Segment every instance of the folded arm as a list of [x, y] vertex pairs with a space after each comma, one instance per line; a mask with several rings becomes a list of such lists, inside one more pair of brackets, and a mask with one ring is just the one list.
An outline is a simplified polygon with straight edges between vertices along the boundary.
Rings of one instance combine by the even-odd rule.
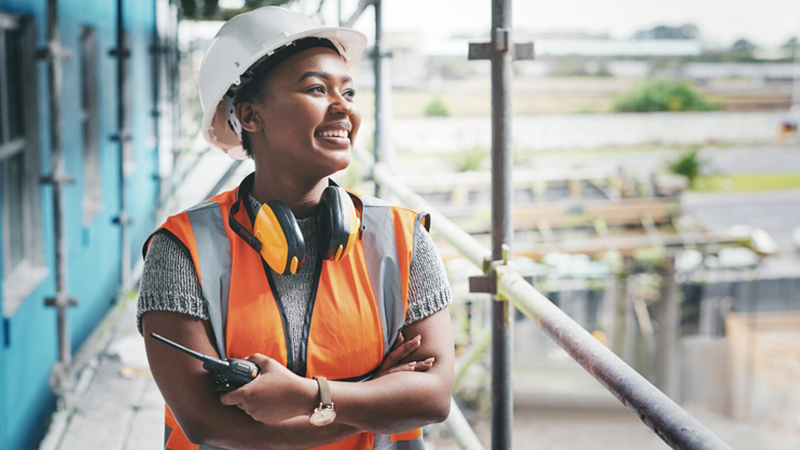
[[213, 332], [209, 323], [184, 314], [161, 311], [151, 311], [141, 316], [148, 359], [153, 376], [166, 402], [187, 438], [194, 443], [241, 450], [256, 449], [262, 450], [307, 448], [334, 442], [359, 433], [357, 428], [338, 423], [323, 427], [312, 427], [307, 417], [298, 417], [279, 424], [269, 425], [256, 421], [238, 408], [223, 405], [209, 373], [202, 366], [201, 362], [148, 337], [150, 332], [154, 332], [187, 347], [208, 355], [218, 356], [213, 344]]
[[[383, 434], [394, 434], [409, 431], [430, 423], [443, 421], [449, 414], [454, 362], [452, 334], [448, 310], [446, 308], [426, 318], [406, 326], [403, 331], [405, 336], [420, 336], [419, 348], [404, 361], [419, 361], [434, 358], [435, 362], [427, 372], [396, 371], [363, 383], [330, 382], [331, 396], [337, 416], [334, 425], [344, 425], [358, 429]], [[223, 394], [221, 398], [224, 404], [237, 406], [258, 421], [274, 424], [301, 414], [306, 415], [319, 405], [318, 387], [316, 381], [296, 376], [274, 360], [261, 355], [256, 355], [251, 359], [262, 368], [258, 378], [249, 384], [229, 393]]]
[[[262, 372], [257, 379], [243, 387], [221, 396], [214, 391], [212, 378], [200, 362], [149, 338], [145, 340], [149, 363], [156, 383], [184, 433], [190, 441], [224, 448], [251, 449], [278, 449], [311, 447], [338, 441], [364, 431], [388, 434], [408, 431], [430, 423], [444, 420], [449, 412], [453, 373], [453, 350], [452, 335], [448, 311], [444, 309], [427, 318], [404, 327], [405, 336], [420, 336], [420, 342], [409, 341], [389, 355], [414, 353], [403, 358], [401, 366], [390, 361], [380, 367], [381, 376], [364, 383], [331, 382], [331, 394], [337, 414], [337, 420], [328, 426], [312, 427], [307, 416], [320, 403], [316, 381], [295, 375], [279, 363], [261, 355], [251, 358], [261, 366]], [[213, 332], [209, 323], [183, 314], [152, 310], [142, 317], [144, 335], [154, 332], [202, 353], [217, 356], [213, 343]], [[434, 364], [420, 362], [431, 358], [435, 360]]]

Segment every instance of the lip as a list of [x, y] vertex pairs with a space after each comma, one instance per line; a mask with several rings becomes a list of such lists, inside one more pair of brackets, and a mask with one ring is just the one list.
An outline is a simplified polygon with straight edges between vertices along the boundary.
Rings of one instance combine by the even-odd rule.
[[328, 147], [331, 147], [339, 149], [350, 149], [351, 145], [350, 139], [346, 138], [331, 137], [315, 136], [315, 138], [323, 143]]
[[315, 135], [321, 133], [325, 131], [336, 130], [344, 130], [349, 133], [352, 129], [352, 123], [348, 121], [341, 121], [319, 126], [315, 131]]
[[[341, 121], [319, 126], [314, 133], [314, 137], [329, 147], [340, 149], [348, 149], [351, 147], [352, 127], [352, 123], [348, 121]], [[346, 130], [350, 136], [348, 138], [330, 137], [321, 136], [321, 133], [334, 130]]]

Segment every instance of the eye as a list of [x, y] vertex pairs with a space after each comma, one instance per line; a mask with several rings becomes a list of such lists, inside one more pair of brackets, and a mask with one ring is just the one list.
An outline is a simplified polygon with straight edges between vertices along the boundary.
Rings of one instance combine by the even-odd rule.
[[355, 97], [356, 93], [356, 91], [352, 89], [348, 89], [343, 93], [343, 97], [344, 96], [351, 98], [351, 99]]
[[315, 92], [323, 94], [325, 94], [325, 90], [323, 86], [322, 86], [316, 85], [318, 86], [314, 86], [307, 90], [307, 92]]

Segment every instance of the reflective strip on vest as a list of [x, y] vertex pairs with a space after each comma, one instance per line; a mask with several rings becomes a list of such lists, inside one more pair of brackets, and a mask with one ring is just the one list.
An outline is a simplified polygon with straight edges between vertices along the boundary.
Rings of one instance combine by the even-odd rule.
[[[399, 435], [383, 435], [375, 434], [375, 438], [373, 450], [425, 450], [424, 442], [421, 434], [421, 430], [417, 429], [417, 430]], [[406, 440], [398, 439], [398, 436], [402, 437], [406, 437], [406, 435], [417, 436], [412, 439]]]
[[228, 297], [230, 285], [231, 269], [230, 243], [225, 230], [221, 208], [219, 203], [207, 200], [186, 211], [194, 233], [198, 257], [201, 286], [207, 305], [210, 319], [216, 338], [217, 349], [221, 358], [226, 359], [225, 328], [227, 321]]
[[369, 197], [363, 197], [362, 226], [365, 258], [370, 282], [380, 315], [384, 334], [384, 354], [388, 354], [395, 339], [403, 326], [405, 321], [402, 298], [401, 279], [391, 204], [380, 199]]

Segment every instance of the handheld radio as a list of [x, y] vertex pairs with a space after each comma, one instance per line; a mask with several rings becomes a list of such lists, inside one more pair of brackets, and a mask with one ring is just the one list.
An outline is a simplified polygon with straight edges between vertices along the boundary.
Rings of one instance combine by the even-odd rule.
[[167, 339], [155, 333], [150, 333], [151, 338], [171, 346], [203, 362], [203, 368], [211, 372], [215, 383], [215, 390], [219, 392], [228, 392], [236, 389], [246, 384], [255, 379], [259, 372], [258, 366], [252, 362], [246, 360], [229, 358], [225, 360], [221, 360], [189, 349]]

